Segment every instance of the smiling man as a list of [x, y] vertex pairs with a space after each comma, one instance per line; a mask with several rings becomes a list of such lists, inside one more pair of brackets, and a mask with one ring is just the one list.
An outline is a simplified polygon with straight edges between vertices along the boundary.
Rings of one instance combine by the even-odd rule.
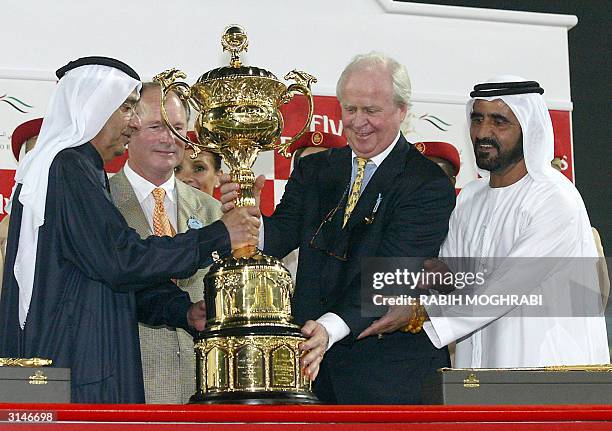
[[[406, 68], [385, 54], [371, 53], [356, 57], [344, 70], [337, 84], [337, 93], [342, 109], [342, 119], [348, 146], [314, 154], [302, 159], [291, 174], [281, 201], [272, 216], [264, 219], [263, 252], [281, 258], [300, 247], [295, 294], [292, 299], [292, 310], [298, 324], [304, 325], [302, 331], [309, 339], [301, 347], [308, 352], [302, 358], [311, 377], [317, 376], [314, 385], [315, 393], [323, 402], [345, 404], [415, 404], [421, 401], [420, 389], [423, 378], [434, 373], [437, 368], [449, 365], [448, 350], [435, 348], [424, 333], [415, 334], [399, 331], [409, 320], [395, 320], [383, 338], [374, 337], [356, 338], [375, 319], [361, 315], [361, 261], [365, 257], [436, 256], [447, 231], [449, 217], [454, 205], [455, 192], [448, 178], [435, 164], [424, 157], [399, 131], [410, 107], [411, 86]], [[230, 208], [237, 184], [222, 185], [224, 209]]]
[[493, 188], [504, 187], [512, 184], [527, 174], [523, 150], [523, 136], [519, 121], [509, 106], [500, 99], [489, 100], [475, 100], [470, 117], [471, 124], [470, 129], [470, 136], [473, 144], [476, 161], [479, 168], [490, 173], [489, 186]]
[[[552, 122], [542, 95], [544, 91], [537, 82], [514, 76], [501, 76], [475, 86], [467, 106], [469, 129], [481, 178], [468, 183], [459, 195], [457, 206], [451, 217], [448, 236], [441, 249], [440, 257], [453, 269], [471, 273], [486, 272], [485, 283], [474, 291], [482, 297], [513, 294], [538, 294], [544, 307], [530, 308], [530, 304], [502, 303], [489, 307], [425, 304], [429, 319], [423, 327], [438, 348], [457, 340], [455, 363], [457, 367], [482, 368], [501, 368], [599, 364], [607, 364], [610, 360], [595, 263], [598, 256], [585, 206], [578, 191], [565, 176], [551, 167], [554, 145]], [[450, 268], [443, 261], [431, 260], [425, 266], [432, 272], [446, 273]]]
[[[189, 224], [208, 225], [219, 219], [222, 215], [219, 202], [210, 196], [176, 179], [173, 170], [182, 160], [185, 151], [183, 142], [175, 138], [165, 124], [161, 114], [161, 89], [158, 83], [144, 83], [137, 111], [141, 121], [140, 128], [131, 135], [128, 149], [129, 157], [125, 167], [110, 179], [111, 194], [116, 205], [130, 226], [143, 237], [165, 234], [156, 229], [156, 209], [163, 209], [171, 232], [185, 233], [189, 228]], [[189, 402], [189, 397], [195, 393], [195, 366], [193, 337], [183, 329], [166, 326], [153, 326], [140, 322], [139, 330], [146, 403], [183, 404]], [[168, 119], [177, 131], [186, 134], [188, 119], [188, 105], [183, 104], [174, 92], [167, 96], [165, 107]], [[203, 299], [203, 278], [207, 271], [201, 270], [186, 279], [175, 280], [178, 287], [189, 293], [191, 299], [194, 303]], [[160, 192], [164, 196], [156, 197], [156, 192]]]
[[[475, 86], [467, 106], [470, 134], [481, 178], [470, 183], [462, 190], [450, 221], [449, 233], [440, 253], [441, 258], [470, 257], [462, 269], [475, 272], [482, 268], [488, 269], [487, 280], [479, 294], [492, 295], [498, 293], [541, 294], [544, 307], [531, 312], [528, 306], [504, 305], [466, 314], [458, 306], [426, 306], [431, 321], [425, 323], [425, 330], [436, 347], [458, 340], [454, 365], [461, 367], [536, 367], [552, 365], [605, 364], [610, 362], [605, 321], [602, 315], [595, 266], [597, 255], [588, 215], [579, 192], [569, 180], [549, 165], [554, 153], [554, 138], [552, 122], [542, 95], [544, 91], [537, 82], [514, 76], [500, 76]], [[445, 272], [445, 264], [433, 261], [427, 266]], [[569, 310], [557, 304], [571, 304]]]

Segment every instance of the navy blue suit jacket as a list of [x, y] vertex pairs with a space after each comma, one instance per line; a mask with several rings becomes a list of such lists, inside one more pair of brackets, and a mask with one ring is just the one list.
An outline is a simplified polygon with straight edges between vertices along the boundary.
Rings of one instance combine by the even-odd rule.
[[351, 151], [349, 147], [330, 150], [305, 157], [291, 175], [281, 201], [272, 216], [264, 219], [265, 231], [264, 252], [277, 257], [283, 257], [296, 248], [300, 248], [296, 288], [292, 301], [292, 310], [298, 324], [317, 319], [326, 312], [333, 312], [342, 318], [351, 330], [349, 336], [334, 345], [326, 354], [320, 374], [315, 383], [315, 391], [323, 401], [345, 404], [386, 404], [419, 403], [421, 379], [442, 366], [449, 366], [447, 349], [436, 350], [424, 332], [416, 335], [396, 332], [380, 339], [372, 337], [357, 341], [356, 336], [376, 319], [362, 316], [361, 301], [361, 259], [365, 257], [436, 257], [448, 230], [448, 221], [455, 202], [454, 188], [441, 169], [423, 156], [401, 136], [396, 146], [378, 168], [363, 192], [346, 226], [341, 228], [351, 175]]

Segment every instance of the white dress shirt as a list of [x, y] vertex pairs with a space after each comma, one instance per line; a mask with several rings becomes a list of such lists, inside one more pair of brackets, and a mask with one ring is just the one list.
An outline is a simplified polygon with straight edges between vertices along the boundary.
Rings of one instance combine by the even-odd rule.
[[123, 168], [126, 176], [135, 193], [151, 229], [153, 233], [153, 212], [155, 205], [155, 201], [152, 192], [155, 188], [159, 187], [164, 189], [166, 193], [164, 199], [164, 204], [170, 223], [176, 232], [178, 232], [177, 225], [177, 199], [174, 172], [167, 181], [159, 186], [154, 185], [142, 177], [129, 167], [129, 159]]

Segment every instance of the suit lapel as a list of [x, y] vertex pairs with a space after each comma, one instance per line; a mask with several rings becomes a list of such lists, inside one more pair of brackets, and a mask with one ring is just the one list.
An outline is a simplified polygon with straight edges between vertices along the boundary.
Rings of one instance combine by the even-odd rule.
[[384, 192], [390, 190], [392, 184], [398, 175], [402, 174], [405, 168], [407, 155], [411, 147], [401, 134], [400, 139], [394, 148], [376, 170], [360, 197], [346, 226], [349, 231], [357, 225], [362, 223], [364, 219], [372, 214], [380, 193], [380, 198], [385, 199]]
[[152, 231], [138, 200], [123, 170], [114, 175], [111, 181], [111, 189], [113, 198], [116, 206], [124, 216], [130, 226], [136, 230], [143, 239], [153, 234]]
[[[190, 217], [195, 217], [206, 226], [216, 219], [216, 213], [212, 210], [214, 201], [210, 196], [211, 206], [207, 208], [206, 198], [210, 198], [198, 190], [176, 179], [175, 183], [177, 199], [177, 233], [184, 233], [189, 229], [188, 222]], [[182, 289], [188, 292], [193, 301], [202, 300], [203, 288], [203, 280], [206, 270], [201, 269], [188, 279], [182, 279], [176, 280], [177, 285]]]
[[[198, 213], [201, 207], [196, 198], [196, 194], [191, 190], [191, 186], [185, 184], [179, 180], [175, 180], [175, 185], [177, 193], [177, 232], [182, 233], [187, 231], [189, 227], [188, 222], [189, 217], [194, 216]], [[200, 220], [204, 223], [206, 221]]]
[[[196, 214], [194, 206], [195, 206], [195, 201], [192, 193], [189, 193], [188, 187], [192, 187], [187, 185], [186, 185], [180, 181], [175, 179], [175, 183], [177, 199], [177, 233], [184, 233], [189, 229], [188, 222], [189, 217]], [[190, 291], [189, 287], [192, 281], [190, 277], [189, 279], [182, 279], [176, 280], [177, 285], [186, 291]]]
[[350, 184], [351, 172], [351, 151], [348, 146], [339, 150], [330, 152], [327, 160], [327, 164], [320, 174], [319, 191], [321, 214], [322, 218], [330, 212], [333, 208], [339, 207], [338, 213], [343, 217], [346, 200], [345, 192], [347, 192]]
[[342, 232], [342, 220], [346, 203], [346, 192], [350, 183], [351, 169], [351, 151], [349, 147], [332, 150], [328, 152], [326, 163], [322, 164], [317, 177], [319, 206], [318, 210], [320, 223], [317, 233], [313, 238], [312, 247], [341, 255], [345, 252], [343, 237], [347, 236]]

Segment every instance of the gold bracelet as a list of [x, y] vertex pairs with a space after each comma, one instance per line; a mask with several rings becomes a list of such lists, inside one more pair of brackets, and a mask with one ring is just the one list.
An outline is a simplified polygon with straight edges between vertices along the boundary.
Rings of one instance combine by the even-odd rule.
[[418, 302], [411, 305], [412, 309], [412, 314], [409, 321], [407, 325], [399, 329], [402, 332], [416, 334], [420, 332], [426, 319], [427, 314], [425, 308]]

